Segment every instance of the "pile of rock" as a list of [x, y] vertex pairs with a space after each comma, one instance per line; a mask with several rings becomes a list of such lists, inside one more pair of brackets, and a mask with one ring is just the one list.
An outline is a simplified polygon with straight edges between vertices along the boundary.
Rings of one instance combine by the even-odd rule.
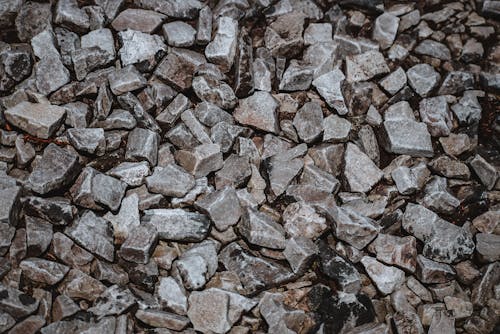
[[52, 1], [2, 0], [0, 8], [0, 332], [11, 333], [290, 333], [491, 333], [499, 330], [500, 308], [500, 142], [499, 138], [500, 46], [500, 1], [231, 0], [223, 1], [181, 0], [60, 0]]

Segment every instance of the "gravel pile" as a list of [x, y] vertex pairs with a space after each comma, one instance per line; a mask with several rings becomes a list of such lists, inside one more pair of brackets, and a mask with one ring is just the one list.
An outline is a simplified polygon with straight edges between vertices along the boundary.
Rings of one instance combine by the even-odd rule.
[[56, 0], [52, 1], [0, 0], [0, 332], [29, 334], [108, 333], [307, 334], [499, 333], [500, 329], [500, 1], [282, 0]]

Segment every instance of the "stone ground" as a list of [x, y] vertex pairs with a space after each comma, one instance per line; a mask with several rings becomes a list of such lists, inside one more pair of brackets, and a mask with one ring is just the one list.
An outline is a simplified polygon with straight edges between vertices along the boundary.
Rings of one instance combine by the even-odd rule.
[[363, 0], [59, 0], [49, 1], [0, 0], [0, 333], [159, 333], [269, 333], [273, 334], [346, 333], [458, 333], [481, 334], [500, 332], [500, 40], [500, 0], [421, 0], [417, 1]]

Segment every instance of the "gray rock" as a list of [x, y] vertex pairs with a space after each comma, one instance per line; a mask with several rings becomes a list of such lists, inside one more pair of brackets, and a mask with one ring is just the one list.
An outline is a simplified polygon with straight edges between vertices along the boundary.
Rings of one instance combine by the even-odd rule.
[[383, 54], [377, 51], [368, 51], [359, 55], [349, 56], [346, 59], [346, 65], [347, 81], [352, 83], [356, 82], [365, 81], [369, 80], [378, 75], [388, 73], [390, 72], [389, 68], [386, 63]]
[[74, 71], [78, 80], [82, 80], [86, 78], [89, 73], [110, 63], [112, 59], [108, 51], [102, 49], [98, 46], [94, 46], [92, 47], [75, 49], [71, 54]]
[[118, 33], [120, 39], [122, 43], [122, 47], [119, 51], [120, 58], [123, 66], [134, 64], [138, 64], [138, 70], [150, 70], [155, 66], [159, 57], [166, 52], [167, 48], [163, 42], [161, 37], [156, 35], [151, 35], [133, 30], [126, 30]]
[[84, 153], [93, 154], [100, 156], [105, 153], [106, 145], [106, 141], [104, 135], [104, 130], [101, 128], [72, 128], [67, 131], [68, 138], [70, 142], [75, 148], [77, 150]]
[[132, 91], [137, 90], [146, 86], [146, 79], [142, 75], [132, 64], [123, 68], [112, 73], [109, 77], [109, 82], [111, 91], [116, 95], [120, 95], [124, 93]]
[[45, 194], [63, 187], [71, 183], [74, 179], [80, 169], [78, 158], [75, 154], [63, 149], [52, 143], [45, 148], [45, 149], [40, 161], [38, 162], [27, 180], [30, 188], [37, 193], [41, 194]]
[[219, 246], [217, 242], [211, 240], [207, 240], [197, 244], [186, 251], [173, 263], [173, 270], [178, 272], [183, 281], [185, 287], [192, 290], [197, 290], [203, 287], [215, 273], [218, 267], [217, 250]]
[[254, 256], [248, 251], [240, 247], [237, 243], [233, 242], [226, 246], [219, 255], [219, 259], [226, 269], [237, 274], [245, 290], [245, 295], [252, 295], [266, 289], [293, 280], [294, 274], [286, 268], [276, 262], [262, 258]]
[[417, 54], [424, 55], [436, 58], [443, 60], [450, 60], [451, 58], [450, 50], [444, 44], [428, 39], [423, 40], [414, 50]]
[[313, 67], [295, 60], [292, 60], [287, 68], [284, 73], [280, 81], [279, 88], [280, 91], [295, 91], [306, 90], [310, 87], [313, 77]]
[[95, 117], [99, 120], [105, 120], [108, 116], [111, 110], [113, 101], [113, 97], [109, 89], [106, 84], [102, 84], [99, 88], [97, 98], [94, 104], [94, 113]]
[[300, 178], [300, 183], [305, 184], [311, 185], [319, 189], [332, 193], [336, 192], [340, 186], [340, 182], [332, 175], [322, 170], [314, 165], [309, 164], [304, 166], [303, 171]]
[[271, 132], [277, 134], [279, 131], [278, 121], [276, 113], [276, 110], [278, 106], [278, 102], [267, 92], [257, 91], [252, 96], [240, 100], [239, 105], [235, 110], [233, 115], [236, 121], [244, 125], [248, 125], [264, 131]]
[[447, 264], [433, 261], [421, 255], [417, 255], [417, 270], [416, 274], [419, 280], [423, 283], [427, 284], [440, 283], [444, 283], [449, 281], [454, 278], [455, 274], [453, 267]]
[[243, 237], [250, 243], [256, 245], [273, 249], [285, 249], [285, 231], [281, 225], [276, 222], [269, 216], [264, 213], [257, 211], [254, 209], [247, 207], [242, 216], [241, 221], [238, 225], [238, 230]]
[[161, 277], [157, 286], [157, 294], [159, 299], [162, 306], [180, 315], [186, 315], [188, 308], [188, 299], [184, 287], [177, 280], [172, 277]]
[[10, 226], [7, 224], [2, 223], [1, 225], [0, 223], [0, 255], [3, 256], [6, 254], [9, 249], [10, 246], [16, 230], [14, 226]]
[[124, 157], [128, 160], [146, 160], [153, 166], [157, 165], [158, 143], [158, 134], [148, 129], [136, 128], [132, 130], [128, 136], [127, 145], [127, 149]]
[[174, 124], [176, 120], [180, 117], [181, 114], [191, 106], [191, 103], [187, 97], [180, 92], [172, 101], [156, 118], [156, 119], [160, 125], [170, 125]]
[[191, 132], [198, 141], [204, 144], [211, 144], [212, 141], [207, 132], [205, 128], [198, 120], [193, 114], [192, 110], [189, 109], [184, 111], [181, 115], [181, 119]]
[[376, 259], [390, 265], [395, 265], [412, 273], [415, 272], [416, 266], [417, 246], [415, 238], [411, 236], [399, 237], [387, 234], [379, 234], [375, 240], [369, 245], [368, 249], [376, 254]]
[[323, 122], [324, 133], [323, 134], [323, 142], [344, 142], [348, 140], [352, 125], [347, 119], [341, 118], [334, 114], [332, 114], [324, 119]]
[[383, 173], [373, 162], [369, 157], [365, 154], [354, 144], [348, 142], [344, 158], [345, 162], [345, 167], [344, 174], [351, 191], [358, 192], [367, 192], [377, 183], [381, 180]]
[[215, 34], [214, 39], [205, 47], [205, 55], [210, 62], [220, 65], [222, 70], [226, 72], [230, 70], [234, 62], [236, 51], [238, 32], [238, 21], [231, 18], [222, 16], [218, 18], [217, 25], [217, 31]]
[[[0, 183], [0, 200], [2, 204], [0, 207], [0, 223], [8, 225], [16, 226], [18, 222], [20, 216], [21, 206], [20, 202], [21, 192], [21, 187], [16, 186], [15, 182], [12, 178], [12, 184], [8, 185], [4, 185]], [[0, 182], [2, 181], [0, 177]]]
[[425, 97], [436, 87], [439, 82], [441, 77], [439, 73], [435, 71], [431, 65], [425, 64], [417, 64], [409, 69], [407, 72], [408, 82], [415, 92], [421, 96], [421, 97]]
[[395, 169], [391, 172], [391, 176], [394, 181], [399, 192], [403, 195], [409, 195], [415, 192], [418, 188], [417, 178], [413, 173], [411, 169], [405, 166], [400, 166]]
[[302, 49], [303, 43], [303, 38], [304, 14], [297, 12], [293, 12], [278, 16], [274, 22], [267, 26], [264, 36], [265, 47], [270, 50], [273, 56], [284, 56], [293, 57]]
[[449, 135], [453, 127], [452, 119], [452, 115], [448, 107], [447, 101], [445, 96], [438, 96], [430, 98], [423, 99], [420, 103], [419, 110], [422, 121], [426, 123], [428, 127], [429, 131], [431, 135], [436, 137], [445, 136]]
[[196, 30], [190, 25], [184, 22], [180, 21], [174, 21], [163, 25], [162, 30], [168, 45], [175, 47], [188, 47], [193, 45], [195, 41]]
[[293, 124], [297, 130], [297, 134], [304, 142], [309, 143], [313, 142], [315, 140], [320, 136], [323, 129], [323, 115], [320, 104], [316, 102], [308, 102], [297, 112], [294, 118]]
[[15, 26], [19, 37], [21, 41], [29, 41], [29, 39], [51, 26], [52, 16], [51, 6], [45, 3], [27, 2], [20, 7], [15, 20]]
[[325, 242], [321, 241], [318, 245], [320, 260], [321, 270], [326, 276], [337, 284], [342, 292], [347, 293], [358, 293], [361, 288], [361, 277], [357, 269], [349, 262], [340, 256]]
[[11, 316], [7, 313], [3, 312], [0, 315], [0, 330], [3, 332], [7, 332], [7, 330], [8, 330], [16, 324], [16, 320]]
[[210, 222], [207, 216], [194, 212], [190, 212], [180, 209], [151, 209], [144, 211], [144, 215], [141, 221], [142, 223], [151, 224], [156, 227], [160, 239], [184, 242], [197, 242], [202, 240], [207, 236], [210, 226]]
[[496, 168], [489, 163], [482, 157], [477, 153], [473, 160], [471, 160], [470, 164], [474, 170], [474, 171], [481, 181], [487, 188], [487, 189], [491, 189], [495, 186], [498, 175]]
[[193, 112], [194, 115], [200, 122], [209, 127], [212, 127], [221, 122], [225, 122], [229, 124], [235, 123], [233, 117], [227, 112], [215, 105], [211, 103], [207, 102], [202, 102], [197, 104]]
[[219, 170], [216, 174], [215, 183], [216, 189], [221, 189], [227, 186], [232, 186], [236, 188], [243, 184], [245, 184], [251, 175], [252, 174], [251, 167], [249, 160], [247, 156], [240, 156], [232, 154], [225, 160], [223, 168]]
[[121, 11], [117, 17], [111, 22], [111, 25], [115, 31], [123, 31], [128, 29], [150, 34], [154, 32], [162, 23], [165, 20], [166, 16], [160, 13], [151, 10], [127, 8], [123, 11]]
[[146, 177], [150, 175], [150, 170], [149, 165], [147, 161], [140, 162], [123, 162], [111, 169], [106, 173], [110, 175], [117, 178], [131, 186], [139, 186], [143, 184]]
[[286, 208], [283, 213], [284, 228], [288, 235], [294, 237], [300, 237], [302, 236], [311, 239], [316, 239], [328, 229], [328, 225], [326, 223], [326, 219], [318, 214], [316, 212], [312, 206], [304, 202], [300, 201], [289, 204]]
[[294, 272], [299, 274], [303, 273], [307, 270], [310, 265], [312, 261], [319, 251], [317, 245], [309, 239], [303, 236], [297, 236], [287, 240], [285, 248], [283, 254], [289, 263], [291, 267]]
[[90, 23], [88, 15], [86, 14], [84, 10], [79, 8], [76, 0], [63, 0], [58, 2], [56, 7], [55, 14], [54, 23], [59, 24], [75, 30], [79, 32], [84, 32], [89, 29]]
[[0, 311], [6, 312], [16, 319], [23, 318], [35, 312], [39, 306], [39, 302], [35, 299], [19, 290], [5, 285], [0, 282], [0, 294], [5, 297], [0, 299]]
[[70, 238], [60, 232], [56, 232], [53, 236], [52, 246], [51, 248], [58, 259], [64, 263], [72, 267], [77, 267], [84, 266], [88, 264], [94, 259], [93, 255], [74, 243]]
[[48, 139], [60, 126], [66, 113], [65, 109], [61, 107], [45, 103], [32, 103], [24, 101], [13, 107], [5, 110], [4, 114], [7, 121], [33, 136], [44, 139]]
[[407, 81], [407, 79], [405, 71], [400, 67], [399, 66], [396, 70], [384, 78], [379, 82], [383, 89], [387, 92], [392, 95], [394, 95], [399, 91], [406, 85]]
[[135, 317], [144, 323], [152, 327], [171, 329], [176, 331], [180, 331], [187, 327], [189, 323], [189, 319], [186, 317], [167, 312], [156, 310], [149, 309], [143, 310], [139, 309], [135, 314]]
[[261, 58], [258, 58], [253, 61], [252, 67], [253, 73], [254, 89], [260, 91], [271, 92], [271, 84], [272, 74], [265, 60]]
[[100, 318], [112, 315], [119, 315], [123, 313], [132, 306], [136, 303], [136, 298], [129, 289], [121, 287], [117, 285], [113, 285], [104, 291], [99, 297], [93, 307], [89, 308], [88, 311]]
[[25, 216], [26, 232], [26, 238], [27, 250], [28, 254], [43, 254], [48, 248], [52, 240], [53, 234], [53, 230], [52, 225], [50, 222], [40, 219], [28, 216]]
[[211, 39], [212, 29], [212, 12], [209, 6], [204, 6], [199, 12], [196, 30], [197, 30], [196, 35], [196, 43], [201, 45], [205, 45], [209, 43]]
[[195, 205], [199, 208], [207, 213], [217, 229], [221, 231], [227, 230], [231, 226], [237, 224], [241, 216], [242, 212], [236, 192], [232, 187], [228, 187], [221, 190], [218, 190], [196, 201]]
[[465, 229], [452, 224], [440, 218], [438, 215], [422, 206], [409, 203], [406, 209], [403, 219], [403, 228], [420, 240], [424, 242], [423, 255], [437, 261], [448, 263], [454, 263], [463, 259], [471, 255], [474, 250], [474, 243], [469, 232]]
[[480, 96], [476, 91], [465, 91], [462, 98], [455, 104], [451, 108], [458, 120], [461, 125], [478, 124], [482, 116], [482, 108], [477, 98]]
[[19, 265], [25, 277], [34, 282], [40, 283], [48, 285], [54, 285], [63, 279], [68, 272], [70, 268], [64, 265], [54, 262], [38, 258], [29, 258], [22, 261]]
[[403, 271], [394, 267], [384, 265], [373, 258], [368, 256], [364, 256], [361, 261], [370, 279], [374, 282], [378, 289], [382, 294], [389, 294], [398, 289], [404, 283], [405, 279], [405, 275]]
[[328, 23], [310, 23], [304, 32], [304, 44], [309, 45], [320, 43], [324, 43], [332, 41], [332, 32], [333, 32], [332, 28], [332, 24]]
[[500, 258], [499, 245], [500, 247], [500, 236], [494, 234], [484, 233], [477, 233], [476, 236], [476, 249], [480, 256], [484, 261], [491, 262], [498, 261]]
[[222, 153], [220, 151], [220, 146], [216, 144], [202, 144], [191, 150], [180, 150], [175, 153], [175, 157], [179, 164], [189, 172], [196, 178], [205, 176], [212, 172], [220, 169], [223, 165]]
[[374, 27], [372, 35], [373, 39], [377, 41], [382, 49], [386, 49], [390, 47], [393, 43], [395, 39], [397, 34], [400, 21], [400, 18], [389, 13], [383, 13], [382, 15], [378, 16], [374, 23]]
[[161, 194], [165, 196], [178, 197], [182, 197], [195, 186], [195, 181], [193, 176], [188, 173], [181, 167], [174, 164], [170, 164], [165, 167], [156, 167], [152, 175], [146, 178], [146, 182], [148, 189], [152, 192]]
[[114, 251], [112, 230], [107, 221], [102, 218], [97, 216], [91, 211], [86, 211], [83, 215], [70, 226], [65, 229], [65, 234], [72, 238], [77, 243], [89, 251], [111, 262], [114, 260]]
[[269, 177], [270, 188], [275, 196], [279, 196], [285, 192], [290, 184], [293, 180], [301, 171], [304, 165], [303, 160], [296, 158], [290, 160], [286, 159], [271, 159], [267, 165], [267, 173]]
[[207, 62], [203, 55], [191, 50], [179, 49], [174, 48], [169, 53], [160, 63], [157, 67], [154, 73], [175, 89], [181, 91], [183, 91], [190, 88], [192, 83], [194, 72], [203, 64]]
[[342, 86], [345, 76], [339, 68], [334, 70], [326, 73], [316, 78], [312, 82], [312, 84], [323, 98], [328, 105], [336, 110], [339, 115], [343, 115], [347, 114], [348, 110], [346, 106], [342, 90]]
[[135, 227], [139, 226], [140, 222], [139, 209], [138, 207], [139, 203], [139, 198], [137, 194], [130, 194], [122, 200], [122, 204], [119, 212], [115, 215], [109, 212], [102, 217], [112, 224], [115, 243], [121, 244], [127, 239], [131, 232]]
[[143, 224], [133, 228], [128, 235], [121, 247], [119, 253], [120, 257], [127, 261], [137, 263], [148, 264], [150, 256], [158, 240], [158, 233], [153, 225], [147, 224]]
[[111, 62], [115, 59], [116, 55], [113, 36], [110, 29], [104, 28], [90, 31], [89, 33], [81, 37], [81, 48], [88, 48], [97, 47], [106, 52], [107, 56], [105, 62], [107, 63]]
[[221, 108], [226, 109], [231, 109], [235, 107], [238, 100], [233, 90], [229, 85], [224, 82], [217, 79], [211, 76], [205, 75], [193, 77], [192, 87], [198, 97], [203, 101], [209, 102], [214, 104]]

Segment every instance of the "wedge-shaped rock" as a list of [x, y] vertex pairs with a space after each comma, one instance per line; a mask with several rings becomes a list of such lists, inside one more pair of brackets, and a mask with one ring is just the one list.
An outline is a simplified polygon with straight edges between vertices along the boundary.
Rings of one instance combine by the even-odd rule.
[[426, 123], [428, 127], [430, 134], [435, 137], [448, 136], [453, 128], [452, 114], [448, 107], [447, 101], [445, 96], [439, 96], [430, 98], [423, 99], [420, 103], [419, 110], [422, 121]]
[[149, 190], [154, 193], [159, 193], [165, 196], [177, 197], [181, 197], [187, 194], [195, 185], [195, 180], [193, 176], [185, 171], [183, 168], [174, 164], [170, 164], [165, 167], [156, 167], [152, 175], [146, 178], [146, 183]]
[[45, 148], [45, 149], [40, 161], [39, 160], [32, 172], [28, 178], [28, 183], [30, 188], [37, 193], [41, 194], [45, 194], [54, 190], [58, 190], [72, 182], [80, 169], [77, 155], [52, 143]]
[[236, 51], [238, 32], [238, 21], [228, 16], [222, 16], [218, 18], [217, 31], [213, 40], [205, 47], [205, 55], [210, 62], [220, 65], [223, 71], [226, 72], [230, 70], [234, 62]]
[[465, 229], [450, 223], [442, 219], [432, 211], [420, 205], [409, 203], [406, 209], [403, 219], [403, 228], [424, 243], [422, 254], [427, 257], [436, 261], [447, 263], [455, 263], [469, 257], [473, 252], [475, 247], [472, 239], [472, 235]]
[[394, 265], [413, 273], [416, 268], [416, 263], [417, 249], [416, 240], [413, 236], [400, 237], [387, 234], [379, 234], [375, 240], [370, 245], [368, 249], [376, 254], [376, 259], [390, 265]]
[[24, 277], [25, 277], [34, 282], [41, 283], [49, 285], [53, 285], [61, 281], [68, 272], [70, 268], [64, 265], [59, 263], [38, 258], [29, 258], [22, 261], [19, 265], [20, 269], [22, 269]]
[[293, 120], [293, 124], [297, 131], [298, 136], [306, 143], [310, 143], [317, 139], [321, 134], [323, 130], [323, 115], [320, 104], [316, 102], [307, 102], [302, 108], [298, 110]]
[[403, 271], [394, 267], [384, 265], [373, 258], [368, 256], [365, 256], [360, 260], [363, 265], [370, 278], [375, 284], [380, 292], [384, 294], [389, 294], [396, 290], [403, 284], [405, 279], [405, 275]]
[[62, 123], [64, 117], [66, 113], [66, 109], [58, 106], [45, 103], [34, 103], [23, 101], [15, 106], [7, 109], [4, 113], [6, 120], [13, 125], [33, 136], [44, 139], [49, 139]]
[[292, 269], [296, 273], [301, 274], [305, 272], [318, 252], [318, 248], [314, 242], [310, 239], [303, 236], [299, 236], [288, 239], [283, 253], [285, 257], [289, 263]]
[[167, 240], [185, 242], [198, 242], [202, 240], [207, 236], [210, 226], [210, 222], [207, 216], [194, 212], [190, 212], [180, 209], [151, 209], [144, 211], [144, 215], [141, 222], [155, 226], [158, 232], [160, 239]]
[[166, 308], [178, 314], [182, 315], [186, 315], [188, 308], [188, 301], [187, 297], [186, 292], [182, 284], [178, 282], [175, 278], [170, 276], [168, 277], [161, 277], [156, 289], [156, 296], [157, 294], [161, 304]]
[[225, 231], [231, 226], [237, 224], [242, 213], [238, 197], [234, 188], [230, 187], [227, 187], [221, 190], [218, 190], [196, 201], [195, 205], [208, 214], [210, 218], [214, 223], [215, 227], [220, 231]]
[[142, 75], [133, 65], [130, 65], [125, 67], [110, 74], [109, 77], [110, 88], [114, 95], [120, 95], [124, 93], [136, 90], [142, 88], [147, 84], [146, 79]]
[[202, 144], [191, 150], [180, 150], [175, 153], [175, 157], [179, 164], [196, 178], [207, 176], [210, 173], [218, 170], [223, 167], [223, 158], [222, 153], [218, 144]]
[[72, 128], [67, 131], [69, 141], [77, 150], [84, 153], [93, 154], [100, 156], [104, 154], [106, 149], [106, 141], [103, 128]]
[[218, 243], [212, 240], [206, 240], [201, 243], [196, 244], [181, 255], [173, 264], [173, 270], [179, 274], [182, 279], [184, 286], [188, 289], [193, 290], [197, 290], [203, 287], [215, 273], [218, 267], [218, 263], [217, 250], [219, 247]]
[[282, 226], [273, 220], [270, 216], [249, 207], [247, 207], [246, 211], [243, 213], [241, 221], [238, 225], [238, 229], [241, 235], [250, 243], [256, 245], [273, 249], [284, 249], [286, 244], [285, 241], [285, 232]]
[[433, 261], [421, 255], [417, 255], [417, 268], [416, 275], [421, 282], [427, 284], [445, 283], [451, 280], [455, 275], [455, 271], [452, 266], [444, 263]]
[[356, 192], [368, 192], [374, 185], [380, 181], [384, 174], [367, 155], [361, 151], [357, 145], [348, 142], [344, 156], [345, 164], [344, 174], [351, 191]]
[[373, 39], [378, 41], [382, 49], [386, 49], [390, 47], [393, 43], [396, 37], [398, 30], [400, 19], [396, 16], [389, 13], [384, 13], [378, 17], [375, 21], [373, 33]]
[[277, 120], [276, 110], [278, 106], [278, 102], [267, 92], [258, 91], [251, 96], [247, 98], [240, 100], [239, 107], [235, 110], [234, 115], [236, 121], [244, 125], [248, 125], [264, 131], [275, 133], [279, 133], [278, 118]]
[[336, 110], [339, 115], [344, 115], [348, 113], [348, 110], [344, 98], [342, 90], [342, 85], [345, 79], [345, 76], [339, 68], [334, 70], [326, 73], [318, 77], [312, 81], [312, 84], [323, 98], [328, 105]]
[[369, 80], [378, 75], [388, 73], [390, 72], [389, 68], [386, 63], [383, 54], [377, 51], [368, 51], [359, 55], [349, 56], [346, 59], [346, 66], [347, 78], [348, 82], [356, 82], [365, 81]]
[[120, 315], [136, 303], [136, 298], [128, 288], [120, 287], [117, 285], [113, 285], [107, 289], [101, 294], [96, 302], [93, 307], [89, 308], [88, 311], [96, 315], [99, 319], [106, 316], [115, 315]]
[[325, 218], [320, 216], [311, 205], [310, 205], [305, 202], [302, 201], [298, 202], [294, 202], [287, 206], [283, 213], [284, 228], [289, 236], [296, 237], [302, 236], [307, 238], [314, 239], [322, 235], [324, 231], [328, 229]]

